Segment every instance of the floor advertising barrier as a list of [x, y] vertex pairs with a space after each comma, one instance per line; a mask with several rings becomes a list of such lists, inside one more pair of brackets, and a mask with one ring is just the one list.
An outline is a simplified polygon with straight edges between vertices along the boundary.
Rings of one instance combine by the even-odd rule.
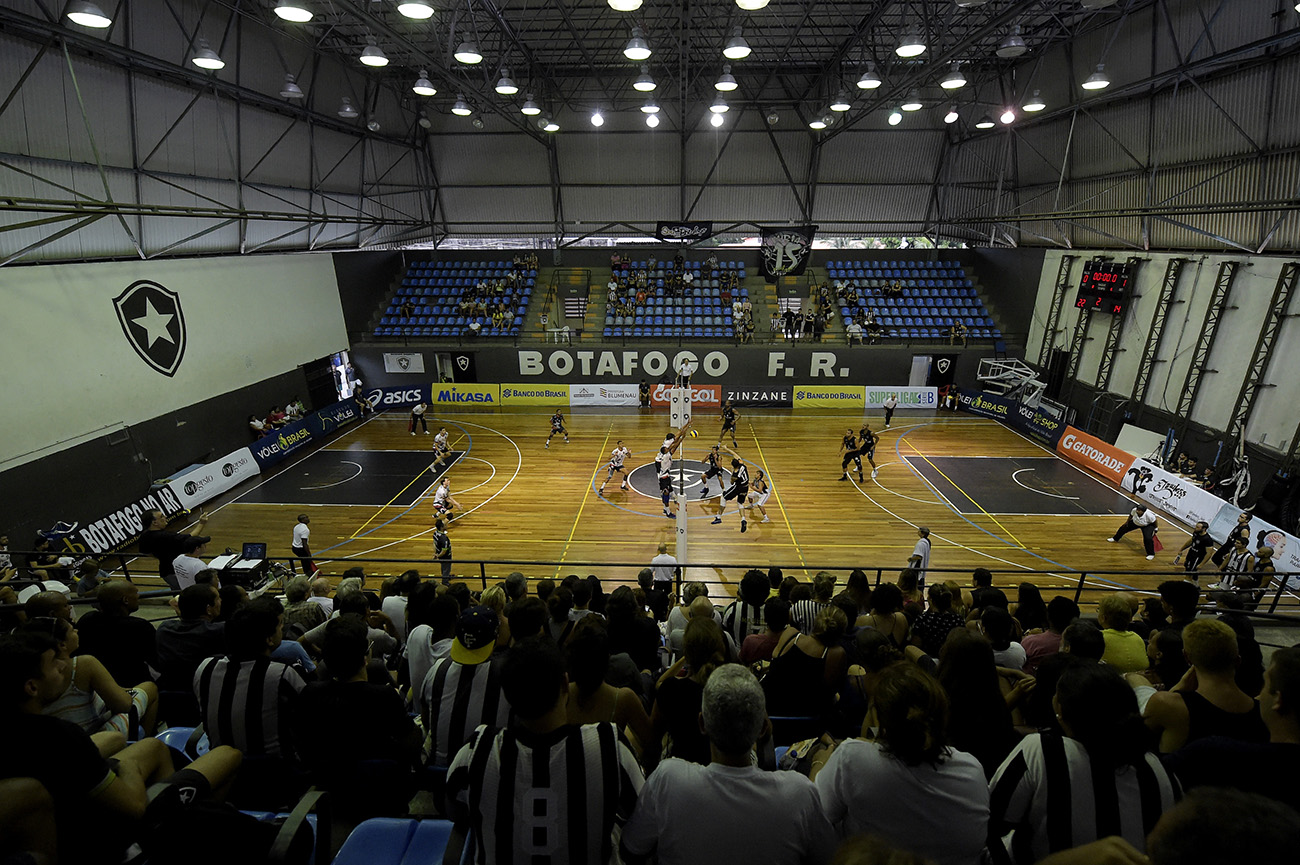
[[1119, 449], [1096, 437], [1070, 426], [1066, 425], [1055, 449], [1067, 460], [1098, 475], [1120, 487], [1135, 456]]
[[364, 394], [367, 401], [377, 412], [385, 409], [410, 406], [422, 402], [428, 403], [430, 399], [431, 387], [428, 383], [414, 383], [393, 387], [377, 387], [364, 389]]
[[794, 408], [828, 408], [843, 409], [860, 412], [865, 410], [865, 388], [861, 386], [817, 385], [796, 385], [794, 389]]
[[[708, 408], [721, 408], [722, 385], [711, 384], [709, 385], [692, 385], [692, 405]], [[652, 387], [651, 394], [651, 405], [657, 407], [669, 407], [671, 402], [671, 394], [672, 386], [665, 384], [657, 384]]]
[[546, 405], [551, 406], [568, 405], [570, 397], [570, 386], [563, 384], [552, 384], [548, 385], [527, 383], [501, 384], [501, 403], [505, 405]]
[[734, 407], [789, 408], [793, 406], [793, 386], [787, 385], [759, 384], [739, 384], [724, 382], [722, 386], [722, 399], [731, 401]]
[[134, 542], [144, 531], [142, 515], [149, 510], [160, 510], [169, 518], [186, 509], [170, 487], [161, 487], [109, 514], [87, 522], [73, 534], [81, 543], [76, 542], [70, 537], [63, 541], [69, 552], [88, 552], [92, 554], [100, 554], [119, 550]]
[[569, 393], [568, 398], [570, 406], [639, 406], [639, 388], [637, 384], [613, 384], [607, 385], [584, 384], [568, 386]]
[[193, 509], [242, 482], [260, 474], [260, 468], [249, 448], [245, 447], [172, 480], [168, 485], [172, 492], [186, 509]]
[[938, 388], [934, 387], [883, 387], [867, 386], [865, 390], [865, 398], [867, 409], [880, 409], [885, 401], [892, 396], [897, 400], [897, 410], [914, 409], [934, 410], [939, 407]]
[[432, 403], [436, 409], [438, 405], [451, 404], [473, 404], [497, 406], [501, 400], [500, 385], [494, 384], [459, 384], [439, 384], [434, 387], [432, 397]]

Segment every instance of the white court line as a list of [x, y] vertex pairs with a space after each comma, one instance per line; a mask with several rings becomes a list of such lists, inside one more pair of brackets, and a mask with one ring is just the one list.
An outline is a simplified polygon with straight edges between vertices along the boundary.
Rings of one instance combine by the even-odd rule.
[[304, 491], [311, 490], [317, 490], [326, 489], [346, 483], [354, 479], [364, 472], [361, 464], [346, 460], [341, 460], [340, 462], [355, 466], [357, 470], [355, 474], [346, 479], [329, 484], [299, 488]]
[[956, 513], [962, 514], [964, 512], [952, 503], [950, 499], [938, 489], [937, 485], [933, 482], [912, 464], [912, 458], [904, 456], [903, 460], [943, 501], [935, 504], [945, 504]]
[[[931, 505], [942, 505], [943, 502], [931, 500], [922, 500], [898, 492], [892, 488], [887, 487], [880, 483], [879, 479], [873, 479], [873, 482], [883, 490], [892, 494], [913, 502]], [[896, 462], [884, 462], [877, 464], [877, 469], [882, 469], [888, 466], [900, 464]]]
[[1077, 496], [1068, 496], [1053, 494], [1027, 486], [1018, 480], [1018, 474], [1027, 471], [1035, 471], [1035, 468], [1022, 468], [1012, 473], [1011, 478], [1016, 484], [1029, 491], [1053, 498], [1076, 501], [1081, 499]]

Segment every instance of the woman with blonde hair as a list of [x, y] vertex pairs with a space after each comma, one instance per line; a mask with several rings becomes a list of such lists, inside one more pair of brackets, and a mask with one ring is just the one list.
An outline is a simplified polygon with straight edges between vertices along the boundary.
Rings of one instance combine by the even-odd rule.
[[711, 758], [708, 740], [698, 724], [704, 686], [713, 670], [725, 663], [725, 645], [721, 628], [711, 617], [698, 616], [690, 619], [684, 630], [682, 655], [660, 678], [651, 716], [653, 741], [645, 749], [648, 757], [667, 736], [667, 746], [663, 749], [664, 756], [672, 756], [707, 765]]

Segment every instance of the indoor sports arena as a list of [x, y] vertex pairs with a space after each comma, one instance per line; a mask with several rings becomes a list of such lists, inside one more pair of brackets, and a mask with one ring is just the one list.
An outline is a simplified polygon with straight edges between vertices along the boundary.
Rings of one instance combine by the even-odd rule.
[[0, 0], [0, 302], [9, 406], [0, 443], [0, 706], [17, 748], [0, 755], [0, 861], [39, 863], [786, 863], [921, 865], [1290, 862], [1300, 824], [1300, 385], [1300, 3], [1270, 0]]

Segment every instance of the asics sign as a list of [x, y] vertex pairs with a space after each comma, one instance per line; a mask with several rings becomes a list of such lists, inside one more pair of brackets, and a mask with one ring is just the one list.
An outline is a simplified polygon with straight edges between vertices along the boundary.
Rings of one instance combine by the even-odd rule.
[[392, 387], [388, 388], [373, 388], [366, 392], [365, 398], [372, 408], [377, 409], [406, 406], [429, 401], [428, 390], [422, 387]]

